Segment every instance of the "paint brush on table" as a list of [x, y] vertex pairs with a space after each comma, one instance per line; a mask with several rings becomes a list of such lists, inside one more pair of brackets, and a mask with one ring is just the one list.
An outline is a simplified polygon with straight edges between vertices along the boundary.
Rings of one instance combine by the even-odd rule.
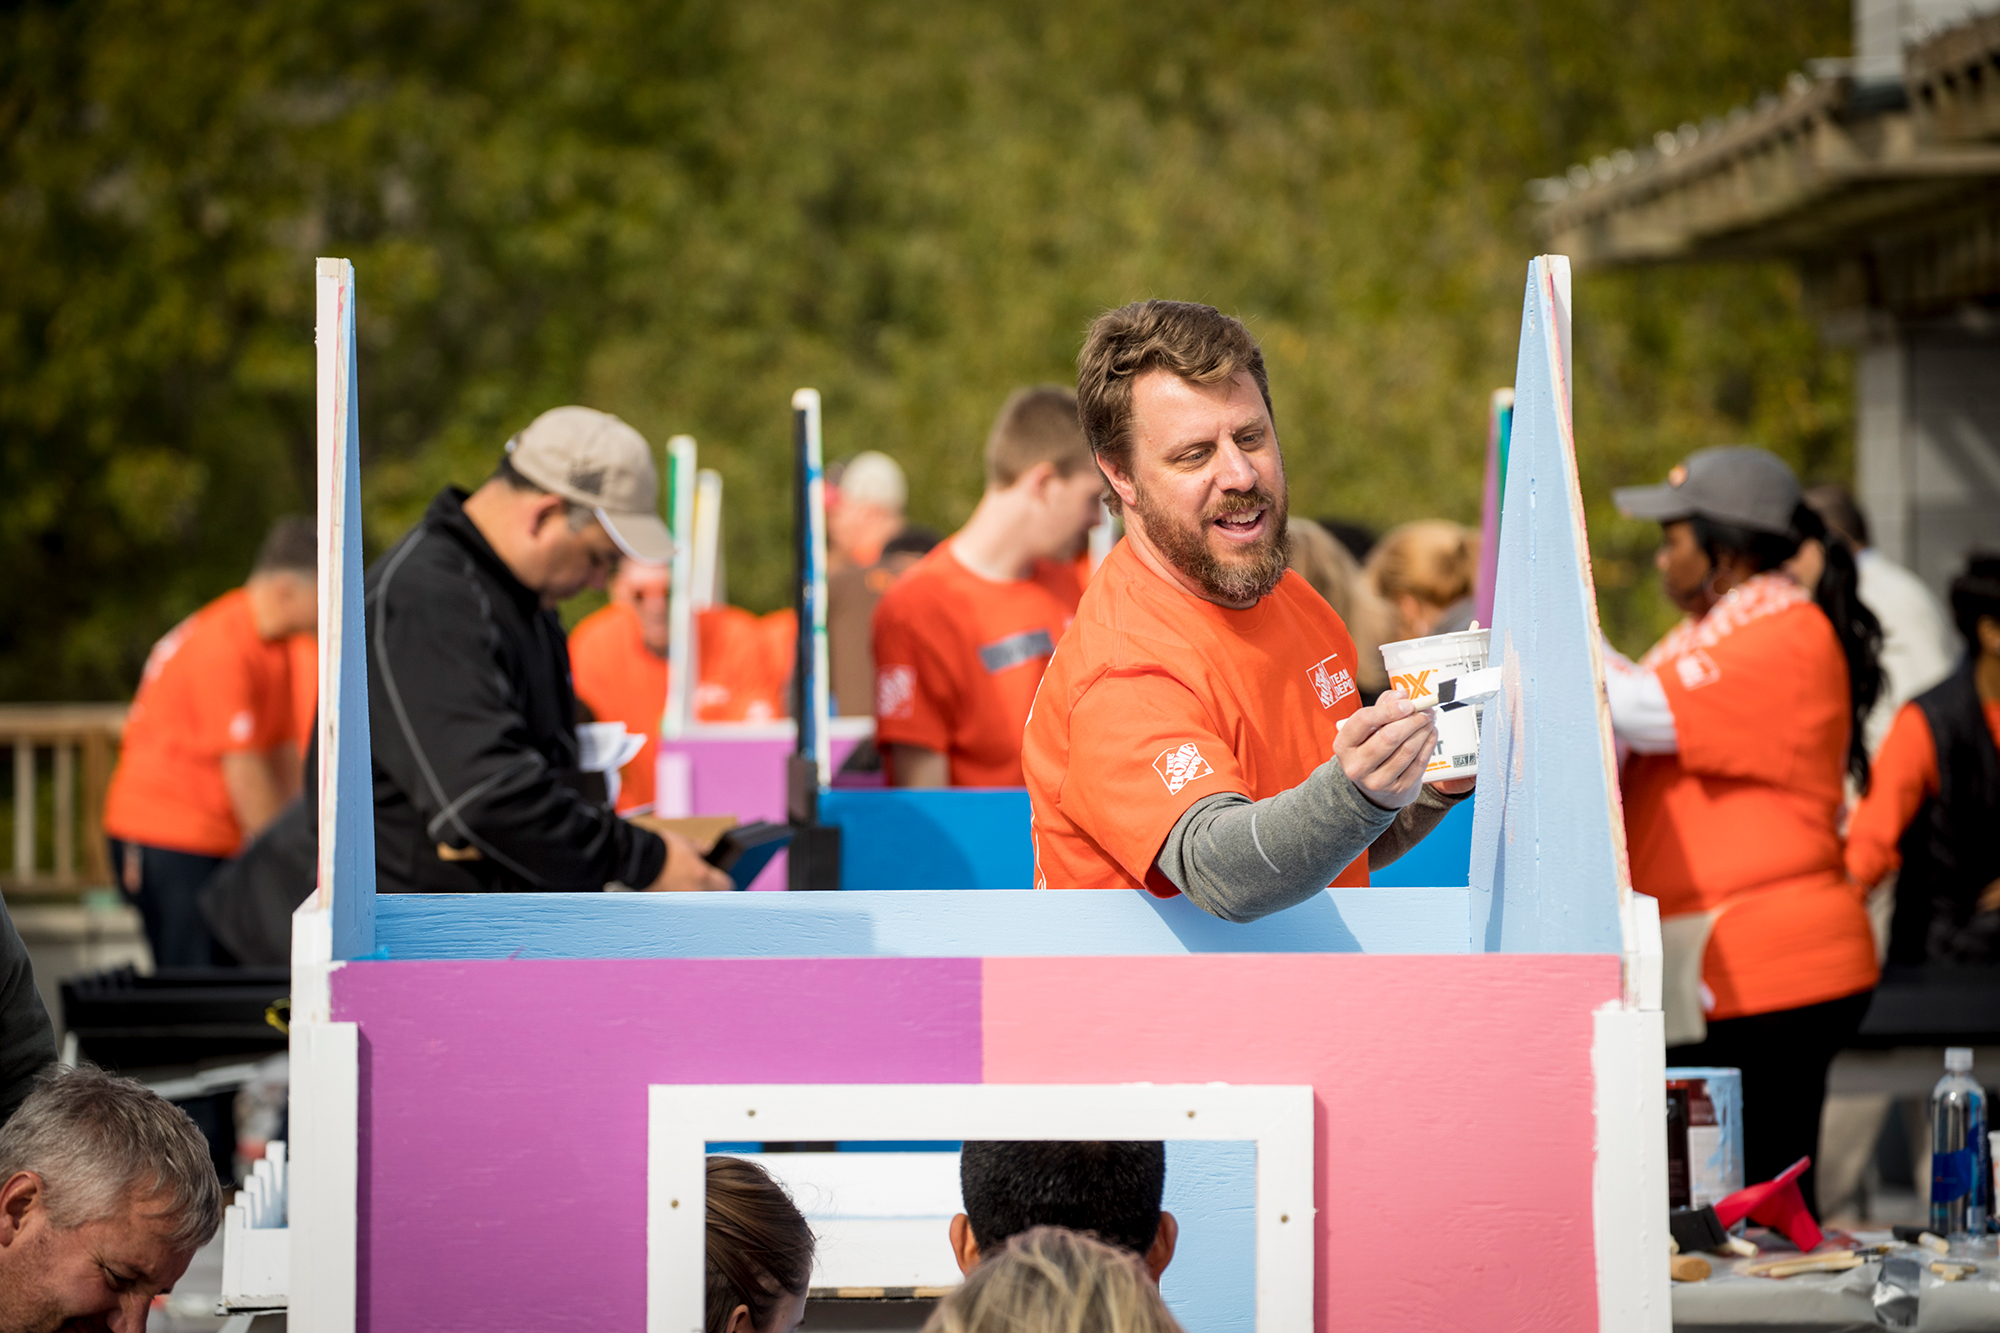
[[1924, 1247], [1942, 1255], [1949, 1253], [1949, 1244], [1945, 1239], [1925, 1227], [1899, 1224], [1892, 1227], [1891, 1231], [1895, 1240]]

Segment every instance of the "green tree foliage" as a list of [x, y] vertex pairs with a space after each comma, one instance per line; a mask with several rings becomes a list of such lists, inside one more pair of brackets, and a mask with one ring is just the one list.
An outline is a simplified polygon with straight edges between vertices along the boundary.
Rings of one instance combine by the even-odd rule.
[[[1523, 181], [1749, 99], [1808, 57], [1845, 49], [1846, 6], [1649, 0], [1361, 0], [1334, 6], [1032, 0], [1001, 4], [383, 0], [219, 7], [174, 0], [8, 6], [0, 26], [0, 698], [123, 696], [154, 636], [241, 575], [270, 517], [311, 507], [313, 256], [348, 255], [359, 270], [363, 465], [371, 546], [393, 540], [444, 482], [474, 483], [535, 411], [572, 400], [619, 412], [657, 441], [688, 430], [724, 478], [732, 597], [765, 608], [787, 597], [787, 396], [802, 383], [824, 391], [830, 453], [885, 448], [909, 469], [915, 518], [948, 529], [971, 509], [990, 414], [1018, 382], [1069, 379], [1082, 329], [1100, 308], [1154, 294], [1205, 300], [1245, 316], [1265, 342], [1298, 511], [1389, 523], [1432, 513], [1475, 519], [1487, 393], [1511, 380], [1525, 261], [1535, 251]], [[1578, 426], [1608, 621], [1625, 647], [1639, 648], [1666, 618], [1644, 558], [1656, 534], [1610, 514], [1609, 485], [1653, 478], [1692, 447], [1744, 438], [1771, 444], [1818, 478], [1847, 470], [1848, 369], [1817, 342], [1791, 276], [1778, 268], [1583, 276], [1577, 287]]]

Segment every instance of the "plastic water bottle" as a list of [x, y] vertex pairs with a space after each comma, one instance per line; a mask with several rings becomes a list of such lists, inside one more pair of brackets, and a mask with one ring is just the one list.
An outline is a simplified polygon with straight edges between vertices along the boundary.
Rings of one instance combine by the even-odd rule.
[[1931, 1095], [1932, 1175], [1930, 1195], [1930, 1230], [1957, 1244], [1983, 1240], [1992, 1201], [1986, 1103], [1983, 1087], [1970, 1076], [1974, 1056], [1971, 1048], [1955, 1047], [1946, 1049], [1944, 1075]]

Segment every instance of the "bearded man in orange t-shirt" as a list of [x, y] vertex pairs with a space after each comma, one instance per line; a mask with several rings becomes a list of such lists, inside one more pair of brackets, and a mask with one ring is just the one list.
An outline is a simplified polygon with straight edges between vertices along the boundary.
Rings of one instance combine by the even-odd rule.
[[1421, 778], [1438, 739], [1432, 720], [1398, 691], [1360, 708], [1354, 643], [1338, 616], [1288, 564], [1286, 480], [1261, 351], [1242, 323], [1202, 304], [1150, 300], [1109, 312], [1094, 322], [1079, 358], [1078, 395], [1082, 423], [1127, 532], [1095, 576], [1045, 674], [1026, 731], [1023, 760], [1033, 813], [1037, 888], [1143, 888], [1163, 898], [1184, 893], [1201, 908], [1232, 922], [1252, 920], [1307, 900], [1331, 885], [1356, 885], [1424, 836], [1472, 786], [1470, 778], [1424, 787]]
[[309, 519], [279, 520], [261, 547], [247, 583], [194, 612], [157, 642], [147, 660], [123, 735], [120, 757], [106, 793], [103, 821], [120, 887], [139, 907], [156, 967], [195, 967], [221, 962], [196, 898], [214, 871], [268, 824], [301, 788], [302, 771], [297, 712], [314, 695], [293, 677], [302, 664], [287, 641], [316, 627], [316, 539]]

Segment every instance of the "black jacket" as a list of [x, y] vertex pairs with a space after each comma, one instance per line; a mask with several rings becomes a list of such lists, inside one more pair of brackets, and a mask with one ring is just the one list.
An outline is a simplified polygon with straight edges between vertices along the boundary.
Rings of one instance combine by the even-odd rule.
[[4, 1123], [33, 1089], [34, 1075], [56, 1060], [57, 1051], [52, 1026], [35, 984], [28, 952], [0, 900], [0, 1123]]
[[[449, 487], [435, 498], [420, 523], [367, 571], [365, 613], [376, 824], [377, 888], [382, 892], [598, 890], [611, 880], [642, 889], [655, 880], [666, 862], [665, 843], [578, 792], [576, 710], [565, 637], [558, 619], [506, 567], [463, 512], [464, 492]], [[459, 853], [454, 860], [440, 857], [441, 844]]]
[[1954, 674], [1914, 700], [1929, 725], [1936, 751], [1939, 791], [1922, 804], [1900, 840], [1902, 868], [1898, 878], [1889, 957], [1895, 963], [1989, 961], [2000, 955], [2000, 913], [1976, 911], [1978, 897], [2000, 874], [2000, 759], [1973, 679], [1973, 658], [1969, 655]]

